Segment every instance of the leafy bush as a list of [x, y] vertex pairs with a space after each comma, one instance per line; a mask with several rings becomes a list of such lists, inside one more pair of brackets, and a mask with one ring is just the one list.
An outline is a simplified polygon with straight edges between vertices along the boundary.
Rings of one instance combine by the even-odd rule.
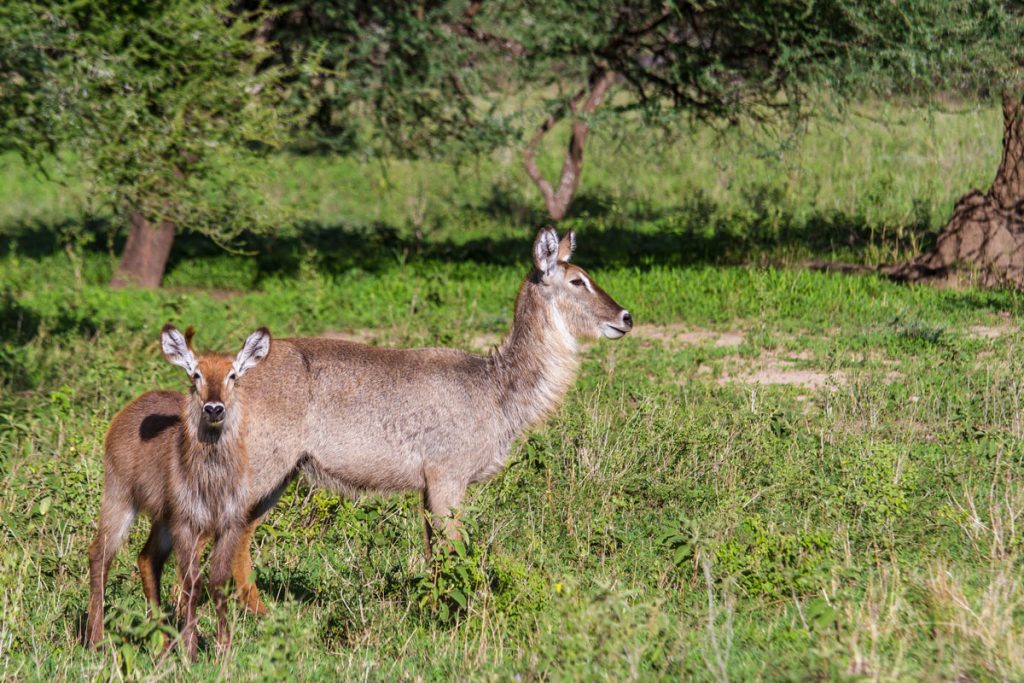
[[714, 566], [719, 575], [731, 577], [736, 583], [750, 594], [768, 597], [789, 597], [792, 593], [805, 594], [815, 590], [822, 584], [834, 547], [834, 540], [828, 531], [783, 532], [778, 530], [759, 515], [753, 515], [744, 519], [732, 535], [714, 549]]
[[552, 589], [548, 579], [542, 571], [529, 565], [526, 561], [507, 554], [492, 554], [489, 558], [488, 569], [490, 576], [490, 586], [494, 608], [514, 622], [530, 617], [545, 610], [550, 602]]
[[470, 540], [471, 525], [463, 523], [460, 529], [460, 537], [447, 540], [435, 533], [434, 551], [425, 569], [412, 577], [412, 596], [422, 613], [447, 624], [466, 612], [476, 591], [487, 580], [483, 566], [484, 552]]

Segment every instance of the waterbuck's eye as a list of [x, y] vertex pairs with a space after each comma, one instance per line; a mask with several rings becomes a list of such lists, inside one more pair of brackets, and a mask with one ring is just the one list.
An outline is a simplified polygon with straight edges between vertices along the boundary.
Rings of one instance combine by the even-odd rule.
[[192, 380], [195, 381], [200, 381], [201, 379], [201, 375], [199, 372], [195, 372], [192, 376]]
[[584, 281], [580, 278], [574, 278], [569, 282], [573, 285], [579, 287], [585, 285]]
[[236, 380], [237, 378], [237, 376], [235, 372], [231, 372], [228, 376], [228, 379], [232, 381]]

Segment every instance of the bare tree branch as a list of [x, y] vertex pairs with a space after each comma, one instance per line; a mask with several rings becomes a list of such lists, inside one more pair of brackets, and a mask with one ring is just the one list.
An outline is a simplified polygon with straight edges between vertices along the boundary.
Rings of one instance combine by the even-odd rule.
[[[589, 132], [589, 123], [575, 115], [592, 113], [600, 106], [617, 75], [614, 71], [598, 67], [591, 75], [589, 86], [581, 89], [565, 103], [550, 113], [524, 147], [524, 163], [527, 173], [542, 193], [551, 220], [559, 221], [564, 217], [579, 183], [583, 162], [585, 140]], [[536, 150], [544, 136], [568, 113], [573, 115], [572, 131], [556, 189], [544, 177], [536, 163]], [[589, 94], [582, 105], [578, 107], [580, 101], [589, 89]]]

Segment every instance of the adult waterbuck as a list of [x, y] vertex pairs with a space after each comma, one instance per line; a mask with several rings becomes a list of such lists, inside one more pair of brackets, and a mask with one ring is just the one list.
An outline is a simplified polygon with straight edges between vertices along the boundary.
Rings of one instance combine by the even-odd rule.
[[[238, 383], [238, 391], [255, 418], [245, 438], [253, 474], [253, 521], [267, 512], [294, 473], [301, 470], [312, 482], [334, 490], [421, 491], [433, 519], [441, 520], [460, 504], [469, 484], [486, 479], [501, 470], [514, 440], [555, 410], [574, 380], [578, 365], [577, 337], [619, 339], [633, 327], [632, 316], [596, 285], [584, 270], [568, 262], [576, 244], [572, 231], [559, 240], [554, 228], [543, 228], [533, 246], [534, 268], [520, 286], [511, 330], [500, 347], [486, 357], [448, 348], [398, 349], [379, 348], [341, 340], [303, 338], [276, 340], [267, 359]], [[249, 557], [239, 557], [238, 564], [246, 564]]]
[[[223, 585], [232, 573], [234, 560], [247, 562], [249, 512], [251, 501], [249, 460], [244, 443], [248, 415], [235, 383], [270, 353], [270, 333], [263, 327], [250, 335], [235, 358], [210, 353], [195, 357], [190, 338], [168, 324], [161, 334], [162, 351], [169, 362], [184, 369], [192, 382], [190, 396], [168, 391], [146, 392], [124, 407], [112, 421], [105, 440], [104, 485], [97, 534], [89, 549], [91, 595], [86, 630], [86, 643], [95, 646], [103, 637], [104, 590], [111, 562], [125, 540], [134, 517], [140, 509], [152, 519], [151, 534], [138, 558], [144, 593], [151, 608], [159, 612], [160, 577], [164, 563], [173, 547], [182, 583], [183, 626], [181, 638], [191, 659], [197, 654], [196, 611], [200, 581], [199, 556], [204, 539], [213, 538], [210, 578], [218, 618], [217, 641], [223, 647], [230, 642]], [[249, 565], [234, 567], [239, 582], [248, 581]]]

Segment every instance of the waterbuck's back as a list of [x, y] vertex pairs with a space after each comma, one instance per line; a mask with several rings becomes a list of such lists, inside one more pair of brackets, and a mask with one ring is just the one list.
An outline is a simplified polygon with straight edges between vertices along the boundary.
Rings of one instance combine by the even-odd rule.
[[488, 381], [489, 359], [452, 349], [385, 349], [330, 338], [276, 339], [268, 358], [238, 383], [251, 416], [247, 443], [255, 488], [264, 490], [256, 498], [261, 498], [289, 474], [303, 456], [306, 470], [323, 483], [336, 488], [387, 490], [418, 489], [424, 487], [424, 468], [432, 464], [457, 470], [468, 483], [512, 440], [504, 425], [495, 386]]

